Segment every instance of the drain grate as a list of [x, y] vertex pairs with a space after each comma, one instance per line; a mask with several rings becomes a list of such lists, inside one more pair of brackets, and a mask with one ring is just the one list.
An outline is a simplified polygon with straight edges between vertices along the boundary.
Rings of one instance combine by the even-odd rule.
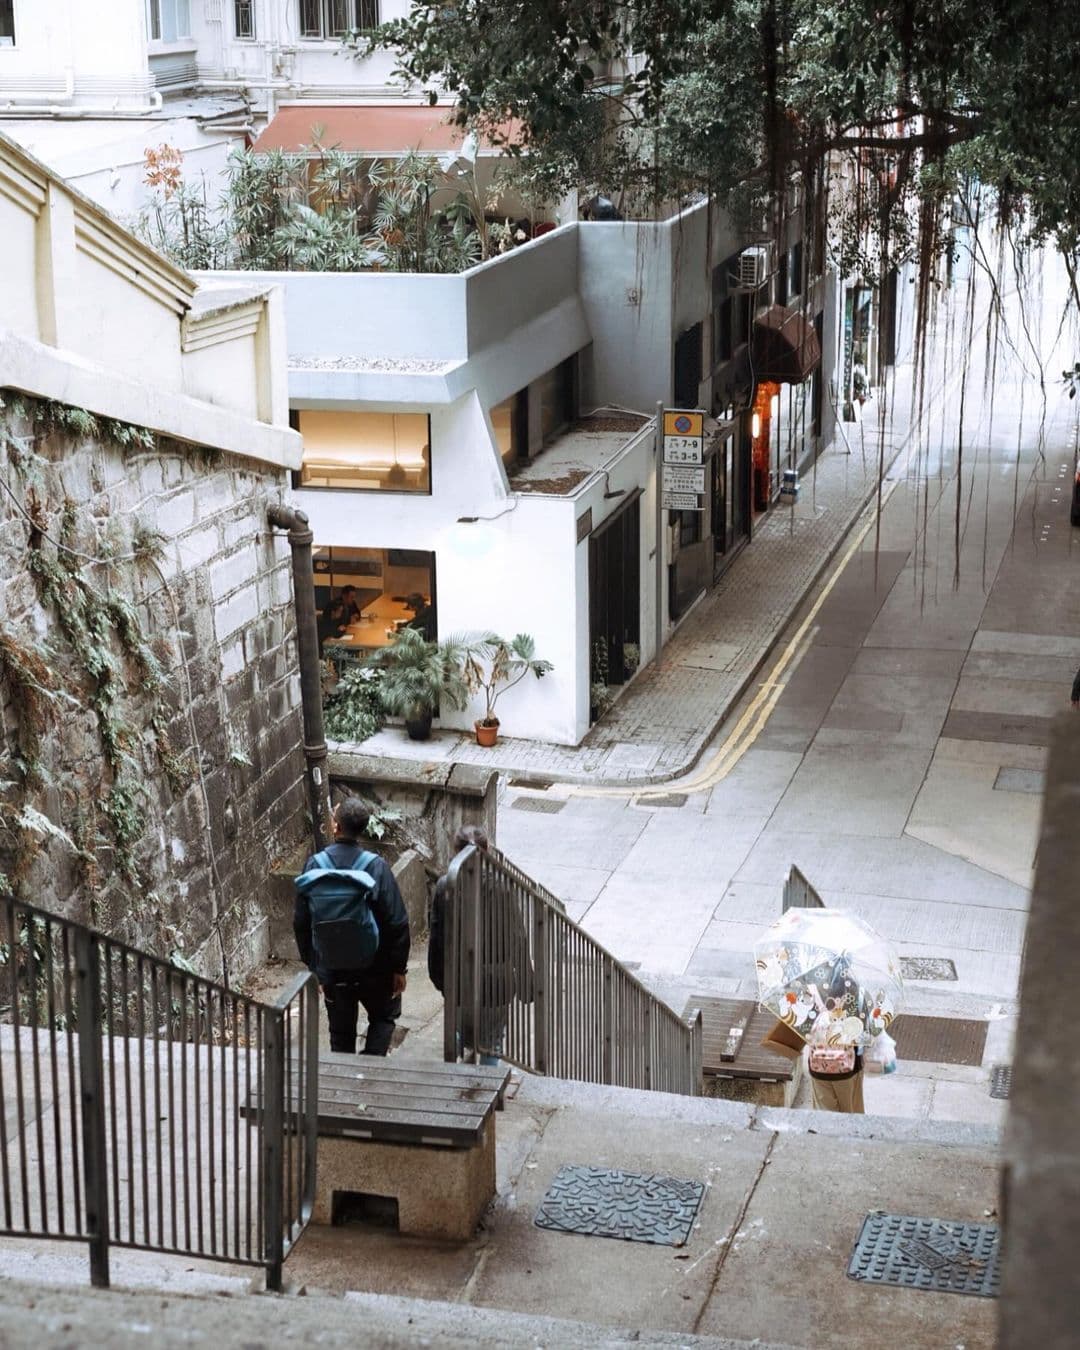
[[528, 797], [518, 797], [511, 804], [512, 809], [550, 814], [558, 813], [566, 804], [564, 800], [558, 800]]
[[688, 801], [688, 794], [682, 793], [671, 793], [638, 799], [637, 804], [646, 807], [682, 807]]
[[536, 1226], [556, 1231], [681, 1247], [687, 1242], [704, 1194], [704, 1185], [700, 1182], [577, 1165], [561, 1166], [544, 1198], [534, 1220]]
[[553, 779], [522, 777], [509, 777], [507, 786], [514, 787], [527, 788], [541, 791], [549, 789], [554, 783]]
[[905, 1014], [898, 1017], [889, 1029], [897, 1044], [896, 1052], [898, 1059], [971, 1066], [981, 1065], [987, 1032], [987, 1023], [983, 1020], [917, 1016]]
[[939, 981], [956, 981], [958, 977], [954, 963], [951, 959], [919, 956], [913, 957], [903, 955], [900, 959], [901, 975], [906, 980]]
[[991, 1098], [1006, 1099], [1010, 1098], [1012, 1076], [1013, 1070], [1011, 1065], [999, 1065], [992, 1066], [990, 1085], [990, 1094]]
[[879, 1212], [868, 1213], [855, 1244], [847, 1272], [849, 1278], [868, 1283], [878, 1283], [931, 1292], [948, 1292], [986, 1297], [998, 1297], [1000, 1278], [999, 1230], [998, 1225], [958, 1222]]

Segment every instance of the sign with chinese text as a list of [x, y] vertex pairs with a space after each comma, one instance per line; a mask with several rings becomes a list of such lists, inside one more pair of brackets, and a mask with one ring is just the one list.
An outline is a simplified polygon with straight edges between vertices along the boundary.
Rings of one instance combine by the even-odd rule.
[[704, 412], [700, 410], [686, 410], [673, 409], [663, 411], [663, 461], [669, 464], [702, 464], [704, 457]]
[[705, 493], [705, 468], [666, 463], [662, 467], [662, 487], [663, 491]]

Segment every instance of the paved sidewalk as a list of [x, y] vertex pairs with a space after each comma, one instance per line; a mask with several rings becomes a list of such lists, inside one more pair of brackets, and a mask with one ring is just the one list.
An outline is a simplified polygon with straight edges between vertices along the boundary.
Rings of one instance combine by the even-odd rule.
[[[363, 743], [364, 752], [398, 757], [476, 763], [528, 780], [639, 785], [668, 781], [691, 769], [769, 655], [778, 638], [877, 491], [879, 462], [888, 469], [912, 443], [912, 366], [899, 367], [887, 393], [879, 389], [866, 407], [862, 424], [841, 424], [841, 432], [803, 479], [798, 503], [776, 506], [755, 525], [752, 542], [738, 554], [715, 587], [690, 611], [664, 649], [660, 665], [648, 664], [577, 748], [502, 737], [493, 749], [479, 748], [471, 736], [451, 731], [436, 732], [428, 742], [409, 742], [399, 728], [388, 728]], [[925, 404], [928, 415], [942, 386], [940, 373]]]

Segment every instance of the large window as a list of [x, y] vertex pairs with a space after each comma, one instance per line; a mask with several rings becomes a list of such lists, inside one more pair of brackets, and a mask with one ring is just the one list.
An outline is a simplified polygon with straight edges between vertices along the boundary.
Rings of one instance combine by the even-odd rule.
[[420, 493], [431, 492], [430, 425], [427, 414], [414, 414], [320, 411], [300, 411], [296, 423], [304, 441], [303, 461], [296, 486]]
[[299, 0], [301, 37], [309, 39], [323, 39], [338, 38], [352, 30], [369, 31], [380, 24], [379, 0]]
[[234, 0], [234, 14], [235, 36], [239, 39], [254, 39], [256, 35], [254, 9], [254, 0]]
[[507, 469], [511, 469], [522, 460], [527, 459], [527, 391], [522, 390], [491, 408], [490, 413], [496, 441], [502, 460]]
[[171, 42], [191, 36], [190, 18], [190, 0], [147, 0], [147, 27], [150, 40], [157, 41]]
[[356, 657], [362, 658], [391, 644], [399, 631], [407, 627], [419, 629], [430, 641], [437, 638], [437, 625], [434, 553], [415, 550], [316, 546], [313, 550], [315, 603], [319, 616], [319, 635], [322, 654], [340, 664]]
[[570, 357], [535, 381], [540, 405], [540, 419], [542, 443], [546, 445], [568, 428], [575, 417], [575, 387], [576, 357]]
[[0, 0], [0, 47], [14, 46], [15, 41], [14, 14], [14, 0]]

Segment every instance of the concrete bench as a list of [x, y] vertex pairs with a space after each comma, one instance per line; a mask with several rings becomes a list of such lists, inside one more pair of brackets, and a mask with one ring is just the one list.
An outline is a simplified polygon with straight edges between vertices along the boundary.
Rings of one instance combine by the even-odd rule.
[[501, 1108], [510, 1073], [508, 1068], [391, 1059], [323, 1052], [319, 1064], [317, 1173], [313, 1223], [330, 1224], [334, 1218], [335, 1196], [359, 1195], [396, 1199], [399, 1231], [403, 1234], [462, 1241], [471, 1237], [481, 1216], [495, 1194], [495, 1110]]

